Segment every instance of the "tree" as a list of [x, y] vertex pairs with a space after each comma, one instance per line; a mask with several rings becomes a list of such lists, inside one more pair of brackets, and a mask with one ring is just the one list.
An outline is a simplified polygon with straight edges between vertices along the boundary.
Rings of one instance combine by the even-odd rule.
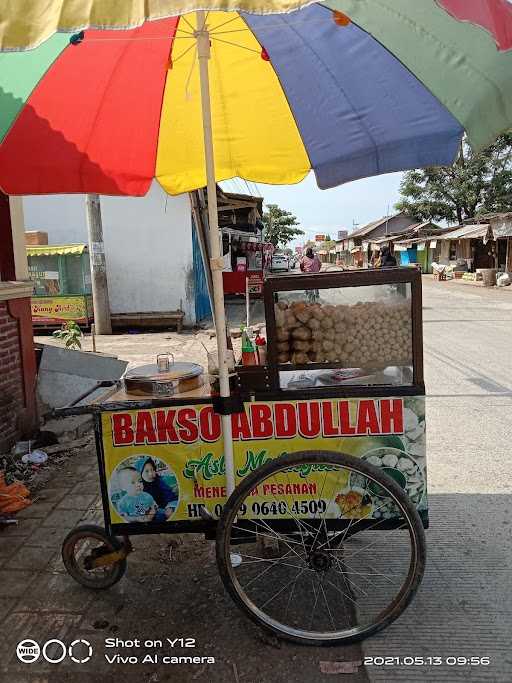
[[296, 217], [289, 212], [280, 208], [275, 204], [267, 204], [266, 210], [263, 214], [264, 236], [265, 241], [272, 243], [274, 247], [285, 246], [297, 236], [304, 235], [304, 231], [294, 226], [299, 225]]
[[489, 212], [504, 212], [512, 210], [512, 132], [500, 136], [494, 144], [476, 155], [464, 138], [457, 159], [453, 167], [431, 167], [409, 171], [405, 173], [400, 186], [401, 200], [394, 206], [397, 210], [402, 211], [420, 220], [444, 220], [461, 224], [465, 220]]
[[325, 241], [320, 244], [320, 250], [323, 250], [329, 252], [336, 247], [336, 242], [332, 240], [331, 240], [329, 235], [327, 235]]

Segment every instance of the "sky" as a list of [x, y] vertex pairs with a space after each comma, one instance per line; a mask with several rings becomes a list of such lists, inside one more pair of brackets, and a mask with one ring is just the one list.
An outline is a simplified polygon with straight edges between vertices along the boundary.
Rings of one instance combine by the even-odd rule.
[[226, 181], [220, 184], [225, 191], [263, 196], [264, 204], [273, 203], [277, 204], [282, 208], [292, 212], [297, 218], [306, 235], [293, 242], [290, 246], [300, 245], [315, 235], [329, 233], [334, 240], [339, 229], [352, 230], [378, 218], [395, 212], [393, 207], [399, 198], [399, 189], [402, 173], [394, 173], [355, 181], [330, 190], [319, 190], [312, 172], [305, 180], [296, 185], [271, 185], [257, 184], [239, 179]]

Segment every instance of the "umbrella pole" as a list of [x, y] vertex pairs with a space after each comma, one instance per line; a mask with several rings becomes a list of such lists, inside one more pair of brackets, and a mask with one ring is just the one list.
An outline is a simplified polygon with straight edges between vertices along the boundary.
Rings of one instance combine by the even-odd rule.
[[[220, 248], [220, 236], [218, 226], [217, 191], [216, 186], [213, 141], [210, 94], [208, 64], [210, 57], [210, 40], [204, 11], [197, 11], [197, 39], [201, 94], [207, 185], [211, 264], [213, 287], [214, 313], [218, 353], [220, 393], [221, 397], [230, 397], [228, 358], [227, 354], [226, 321], [224, 303], [223, 280], [222, 274], [224, 263]], [[231, 415], [222, 415], [222, 425], [226, 474], [227, 494], [231, 494], [235, 487], [233, 447]]]

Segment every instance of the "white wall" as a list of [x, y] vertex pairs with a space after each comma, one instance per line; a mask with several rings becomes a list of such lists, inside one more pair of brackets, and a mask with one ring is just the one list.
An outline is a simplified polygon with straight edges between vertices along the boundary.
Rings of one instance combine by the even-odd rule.
[[155, 181], [145, 198], [102, 197], [102, 214], [104, 230], [105, 251], [107, 263], [112, 313], [174, 310], [178, 308], [182, 299], [187, 321], [195, 322], [194, 301], [194, 290], [190, 201], [188, 195], [173, 197], [167, 196]]
[[[182, 303], [186, 316], [186, 323], [195, 323], [191, 214], [189, 196], [185, 194], [177, 197], [167, 196], [158, 183], [154, 182], [144, 198], [101, 196], [103, 227], [111, 309], [112, 313], [128, 313], [176, 310]], [[25, 230], [47, 230], [51, 244], [79, 242], [88, 242], [84, 195], [60, 195], [24, 197]]]

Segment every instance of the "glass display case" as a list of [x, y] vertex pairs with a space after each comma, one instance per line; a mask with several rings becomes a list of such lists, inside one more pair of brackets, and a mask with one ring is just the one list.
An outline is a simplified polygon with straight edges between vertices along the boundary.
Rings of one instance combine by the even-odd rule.
[[382, 270], [352, 271], [285, 276], [269, 278], [266, 284], [265, 293], [269, 364], [275, 390], [295, 390], [341, 386], [407, 386], [422, 385], [421, 295], [421, 274], [416, 268], [395, 268]]

